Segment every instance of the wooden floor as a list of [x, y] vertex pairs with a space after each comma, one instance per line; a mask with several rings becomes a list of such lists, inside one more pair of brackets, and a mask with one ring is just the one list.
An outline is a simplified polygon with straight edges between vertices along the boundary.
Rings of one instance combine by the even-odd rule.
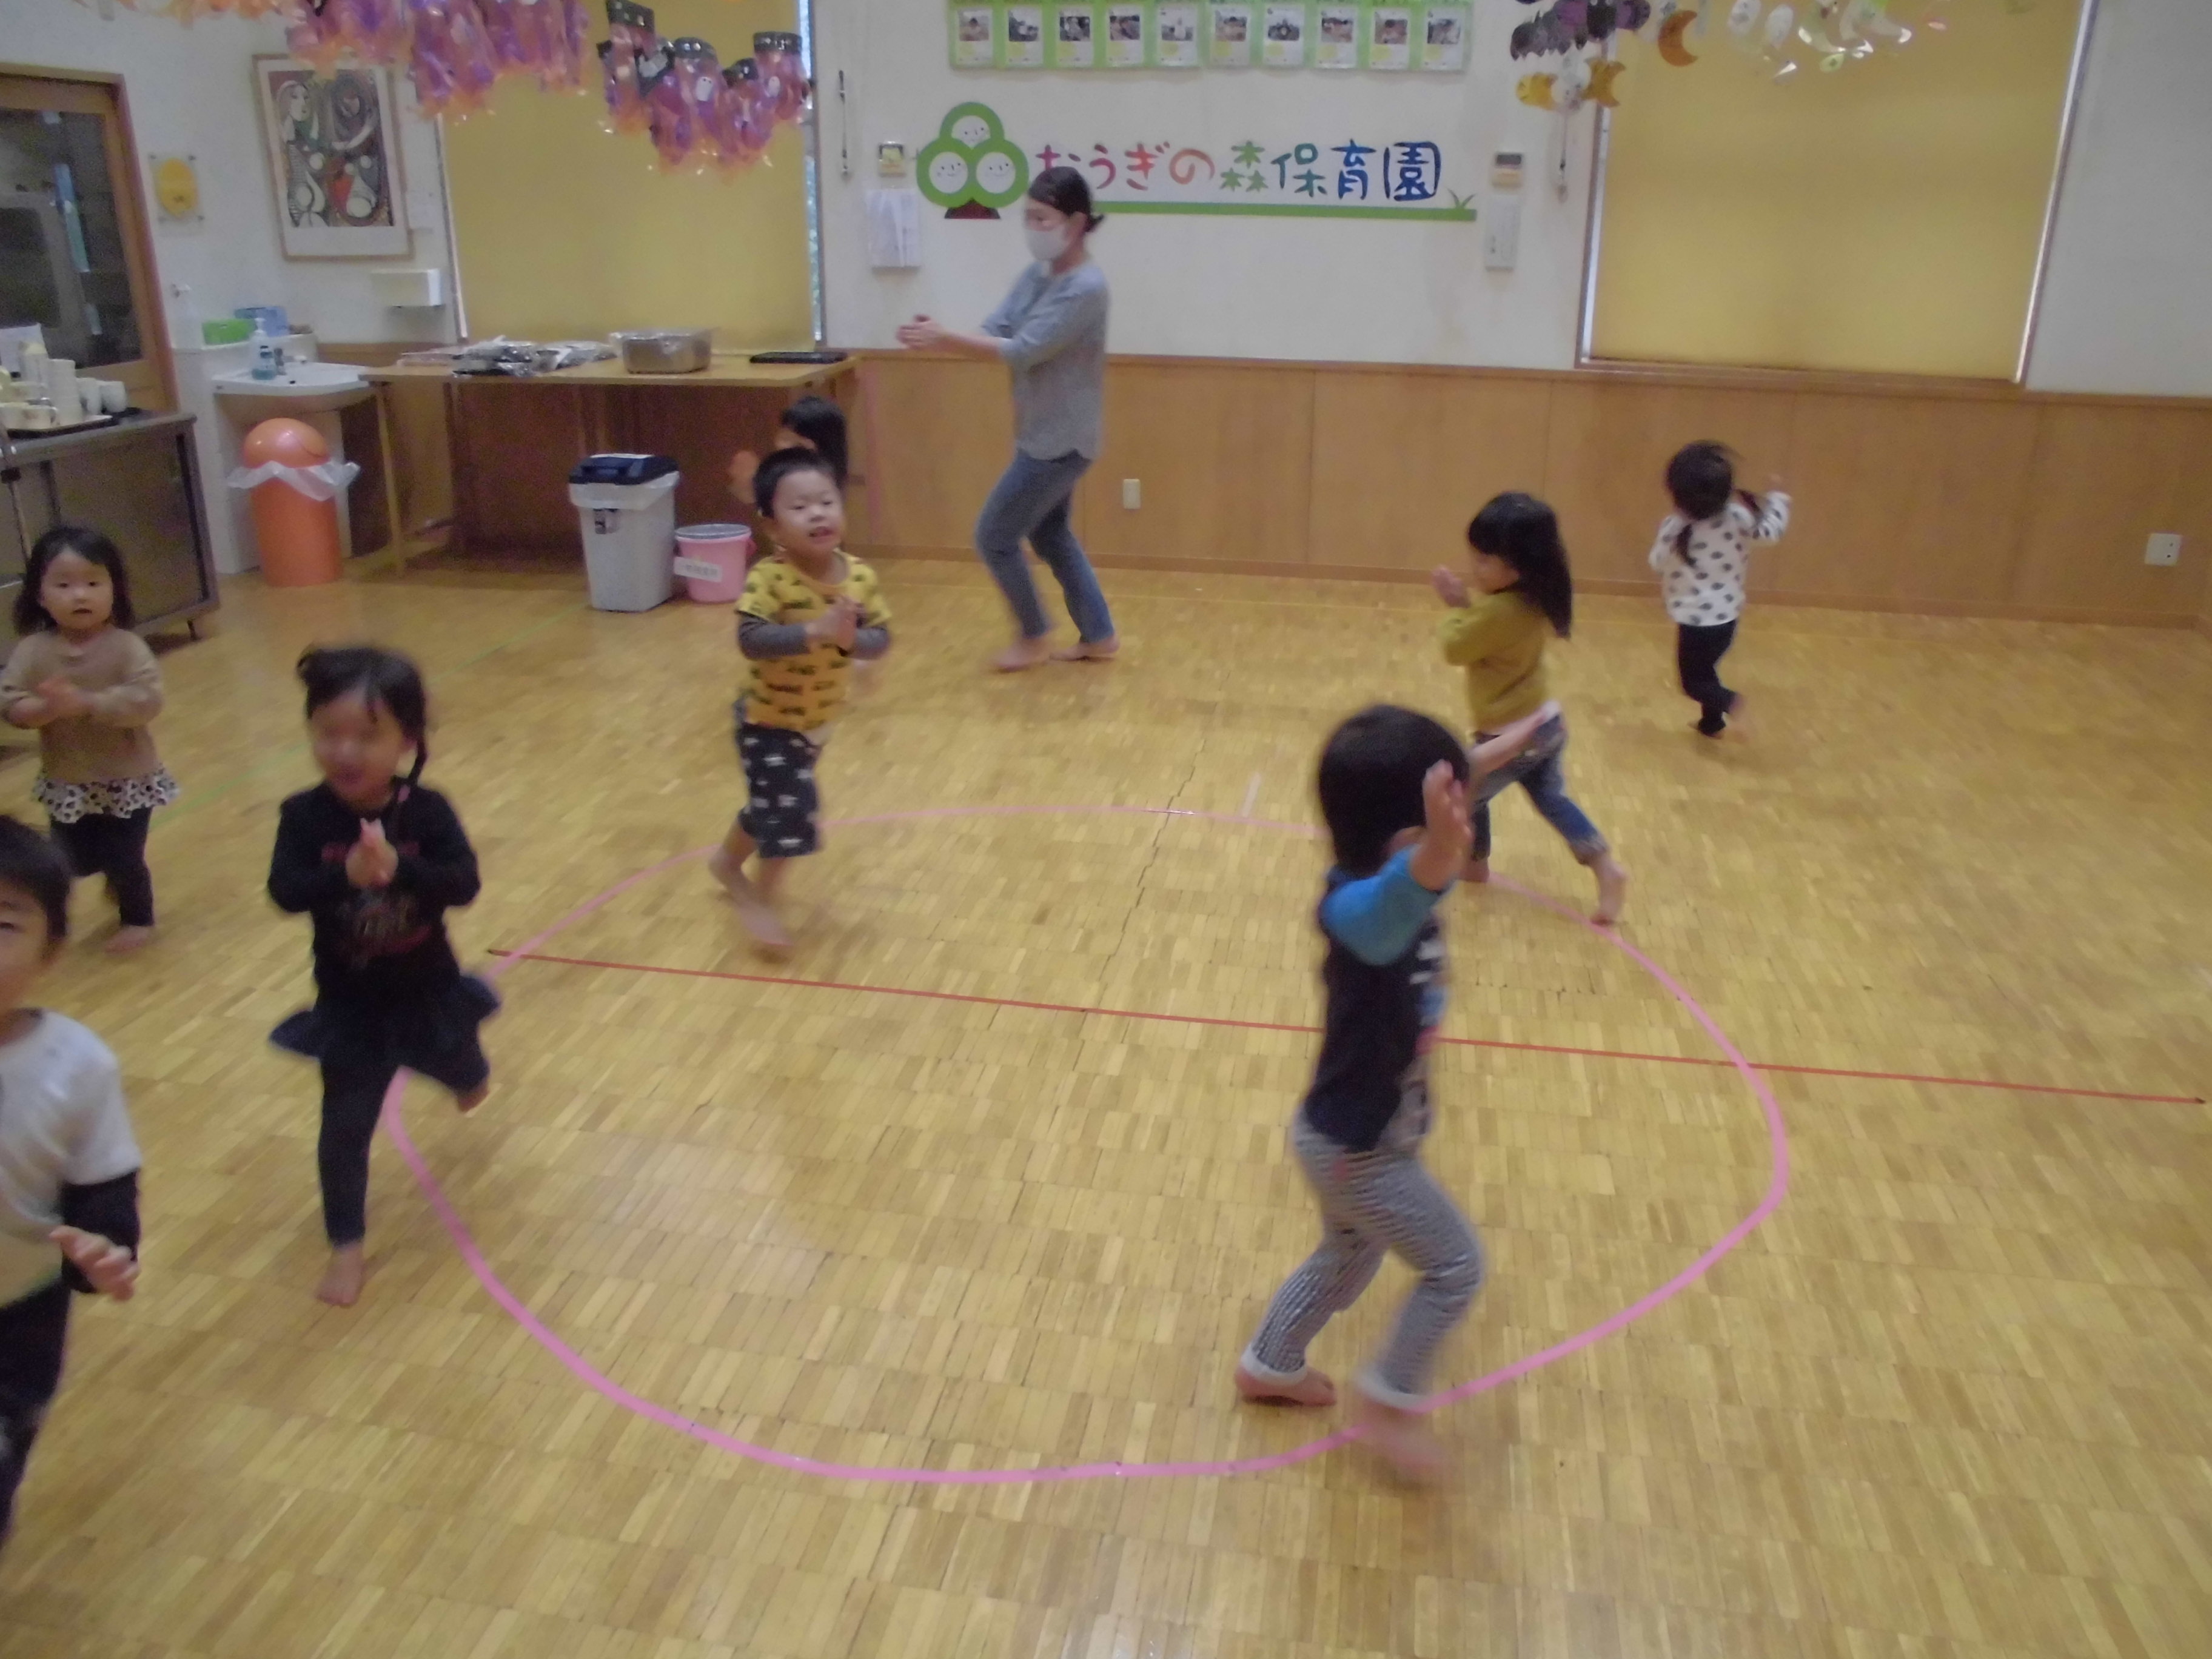
[[[740, 795], [726, 724], [737, 668], [726, 609], [596, 615], [572, 580], [449, 572], [301, 593], [233, 586], [216, 638], [171, 651], [161, 744], [186, 791], [154, 834], [162, 941], [127, 964], [77, 948], [48, 988], [118, 1051], [148, 1157], [149, 1273], [134, 1304], [80, 1309], [73, 1364], [0, 1568], [0, 1657], [408, 1656], [411, 1659], [1526, 1656], [1529, 1659], [2203, 1659], [2212, 1640], [2212, 641], [2186, 634], [1755, 611], [1729, 667], [1765, 717], [1755, 746], [1696, 739], [1656, 606], [1596, 600], [1561, 662], [1577, 793], [1636, 873], [1626, 937], [1683, 984], [1747, 1055], [1772, 1070], [1792, 1170], [1781, 1209], [1705, 1279], [1626, 1330], [1442, 1414], [1460, 1469], [1439, 1494], [1393, 1488], [1355, 1446], [1271, 1473], [961, 1487], [830, 1478], [758, 1466], [641, 1417], [577, 1379], [486, 1294], [388, 1142], [376, 1154], [368, 1297], [349, 1314], [318, 1306], [313, 1079], [264, 1039], [307, 991], [307, 933], [261, 893], [277, 799], [311, 779], [289, 665], [305, 643], [368, 635], [420, 656], [441, 715], [429, 777], [458, 800], [487, 877], [459, 933], [472, 958], [517, 945], [617, 882], [713, 840]], [[791, 883], [803, 949], [784, 969], [755, 963], [696, 862], [649, 877], [507, 973], [492, 1103], [467, 1121], [421, 1086], [407, 1121], [493, 1273], [611, 1382], [734, 1438], [846, 1466], [975, 1469], [1260, 1457], [1331, 1427], [1237, 1407], [1227, 1373], [1266, 1296], [1311, 1242], [1313, 1216], [1280, 1140], [1311, 1057], [1313, 1018], [1317, 844], [1278, 827], [1098, 811], [905, 817], [842, 828]], [[1333, 719], [1378, 697], [1460, 713], [1425, 595], [1405, 588], [1109, 574], [1129, 648], [1118, 665], [988, 678], [997, 601], [969, 569], [887, 565], [900, 644], [882, 689], [838, 730], [823, 776], [836, 817], [987, 807], [1169, 808], [1305, 823], [1316, 747]], [[1432, 1164], [1483, 1226], [1494, 1277], [1443, 1366], [1456, 1383], [1574, 1336], [1677, 1275], [1768, 1191], [1773, 1149], [1759, 1099], [1717, 1055], [1688, 1012], [1620, 949], [1526, 897], [1497, 889], [1450, 901], [1455, 1036], [1443, 1055]], [[1517, 798], [1499, 812], [1499, 870], [1579, 902], [1583, 875]], [[1316, 1349], [1340, 1374], [1377, 1335], [1404, 1280], [1395, 1269]], [[0, 767], [0, 802], [26, 810], [33, 767]]]

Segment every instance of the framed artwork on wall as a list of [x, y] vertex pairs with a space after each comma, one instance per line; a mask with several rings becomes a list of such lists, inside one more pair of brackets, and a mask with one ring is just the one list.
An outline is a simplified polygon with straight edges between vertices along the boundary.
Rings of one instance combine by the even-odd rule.
[[292, 258], [405, 256], [410, 246], [398, 164], [397, 108], [391, 74], [384, 68], [346, 65], [322, 76], [306, 63], [280, 57], [256, 57], [253, 63], [284, 254]]

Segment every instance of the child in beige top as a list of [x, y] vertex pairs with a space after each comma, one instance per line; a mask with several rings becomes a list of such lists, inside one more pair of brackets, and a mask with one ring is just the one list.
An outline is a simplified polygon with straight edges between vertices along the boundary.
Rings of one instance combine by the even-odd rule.
[[122, 922], [106, 948], [116, 954], [138, 949], [151, 939], [155, 919], [152, 884], [144, 856], [152, 811], [177, 799], [178, 787], [160, 760], [147, 726], [162, 708], [161, 677], [152, 651], [131, 629], [134, 617], [123, 560], [109, 538], [88, 528], [58, 525], [40, 538], [33, 549], [14, 613], [20, 641], [0, 674], [0, 719], [40, 734], [41, 772], [33, 793], [48, 812], [53, 836], [79, 877], [104, 876]]

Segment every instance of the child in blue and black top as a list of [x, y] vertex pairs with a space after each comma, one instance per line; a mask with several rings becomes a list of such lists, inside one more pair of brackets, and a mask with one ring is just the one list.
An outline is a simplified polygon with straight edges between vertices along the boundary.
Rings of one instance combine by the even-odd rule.
[[1328, 945], [1322, 970], [1328, 1006], [1314, 1080], [1291, 1129], [1291, 1142], [1322, 1210], [1321, 1244], [1279, 1290], [1236, 1371], [1237, 1389], [1247, 1400], [1316, 1406], [1334, 1402], [1334, 1383], [1306, 1362], [1306, 1348], [1329, 1319], [1357, 1300], [1393, 1249], [1421, 1275], [1382, 1356], [1357, 1379], [1368, 1439], [1403, 1475], [1427, 1479], [1440, 1472], [1443, 1455], [1419, 1413], [1436, 1350], [1479, 1291], [1484, 1272], [1481, 1249], [1469, 1224], [1419, 1159], [1430, 1121], [1427, 1059], [1445, 1007], [1445, 951], [1435, 907], [1464, 868], [1472, 842], [1467, 781], [1516, 754], [1558, 710], [1548, 704], [1467, 751], [1448, 729], [1425, 715], [1385, 705], [1352, 717], [1330, 738], [1319, 763], [1318, 793], [1336, 859], [1316, 917]]

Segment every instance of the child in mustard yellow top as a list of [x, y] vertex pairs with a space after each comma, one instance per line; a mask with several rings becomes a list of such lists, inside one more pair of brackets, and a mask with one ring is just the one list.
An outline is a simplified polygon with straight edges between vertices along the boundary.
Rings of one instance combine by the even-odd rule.
[[[755, 476], [756, 501], [777, 549], [752, 567], [738, 606], [739, 648], [750, 665], [749, 684], [737, 707], [737, 740], [749, 798], [708, 867], [732, 896], [742, 922], [763, 951], [787, 951], [792, 941], [773, 904], [790, 860], [817, 851], [819, 797], [814, 772], [830, 725], [846, 702], [854, 661], [879, 659], [890, 649], [889, 614], [872, 570], [842, 550], [844, 520], [839, 482], [831, 464], [812, 450], [789, 447], [769, 454]], [[749, 879], [744, 866], [757, 855], [757, 872]]]
[[[1435, 569], [1431, 586], [1449, 610], [1440, 631], [1445, 660], [1467, 671], [1471, 726], [1479, 743], [1545, 705], [1548, 693], [1542, 657], [1550, 635], [1568, 636], [1571, 625], [1572, 582], [1556, 517], [1550, 507], [1524, 494], [1509, 492], [1486, 503], [1469, 526], [1473, 586], [1444, 566]], [[1524, 787], [1537, 811], [1566, 840], [1577, 860], [1592, 871], [1599, 890], [1592, 919], [1607, 925], [1618, 920], [1625, 902], [1627, 874], [1597, 829], [1566, 793], [1561, 759], [1567, 736], [1564, 717], [1555, 714], [1541, 726], [1523, 751], [1480, 778], [1471, 789], [1474, 844], [1466, 878], [1486, 882], [1491, 842], [1489, 801], [1515, 782]]]

